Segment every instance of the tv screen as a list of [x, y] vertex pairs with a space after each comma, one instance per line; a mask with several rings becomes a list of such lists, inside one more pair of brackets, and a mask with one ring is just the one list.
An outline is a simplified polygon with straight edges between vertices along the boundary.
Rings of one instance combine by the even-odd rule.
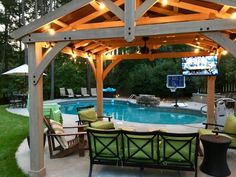
[[186, 76], [197, 75], [204, 75], [209, 76], [218, 75], [217, 62], [217, 56], [200, 56], [198, 57], [192, 57], [182, 58], [182, 69], [183, 73], [182, 74]]

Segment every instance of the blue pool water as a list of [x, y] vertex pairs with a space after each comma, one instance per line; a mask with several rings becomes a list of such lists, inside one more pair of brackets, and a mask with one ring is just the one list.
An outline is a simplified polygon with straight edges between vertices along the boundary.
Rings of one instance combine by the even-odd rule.
[[[203, 122], [206, 118], [201, 114], [197, 111], [187, 110], [183, 109], [167, 108], [160, 107], [156, 108], [146, 107], [130, 103], [125, 101], [109, 100], [104, 100], [104, 113], [105, 115], [109, 115], [118, 120], [143, 123], [162, 124], [184, 124], [199, 123]], [[81, 100], [77, 101], [74, 101], [58, 103], [61, 105], [61, 109], [62, 113], [71, 114], [77, 114], [76, 111], [76, 107], [83, 106], [94, 105], [96, 108], [96, 101], [94, 100]]]

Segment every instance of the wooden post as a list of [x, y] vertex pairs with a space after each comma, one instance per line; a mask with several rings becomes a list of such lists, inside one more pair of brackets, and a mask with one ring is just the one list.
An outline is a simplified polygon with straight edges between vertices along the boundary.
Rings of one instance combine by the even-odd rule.
[[42, 48], [41, 43], [32, 43], [30, 44], [29, 45], [28, 51], [29, 61], [29, 78], [28, 76], [29, 82], [29, 117], [30, 115], [29, 122], [30, 145], [30, 167], [29, 176], [34, 177], [44, 177], [46, 174], [46, 170], [44, 166], [44, 158], [43, 135], [43, 116], [42, 112], [43, 106], [43, 80], [42, 75], [37, 83], [35, 80], [34, 72], [36, 68], [40, 63], [42, 59]]
[[96, 58], [96, 67], [97, 65], [96, 74], [96, 79], [97, 95], [97, 110], [98, 108], [97, 112], [98, 116], [103, 116], [103, 61], [101, 55], [97, 55]]
[[208, 76], [207, 89], [207, 122], [210, 123], [215, 123], [215, 117], [214, 119], [215, 115], [214, 113], [215, 105], [215, 83], [216, 77], [214, 76]]

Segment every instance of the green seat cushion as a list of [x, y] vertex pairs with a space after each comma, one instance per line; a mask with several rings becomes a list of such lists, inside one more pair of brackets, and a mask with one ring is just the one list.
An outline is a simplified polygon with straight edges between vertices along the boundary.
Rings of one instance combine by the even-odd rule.
[[[196, 139], [197, 138], [193, 138], [191, 141], [191, 137], [173, 137], [163, 136], [162, 142], [160, 145], [160, 158], [163, 164], [164, 163], [168, 164], [175, 163], [181, 163], [185, 164], [194, 163], [195, 159]], [[178, 149], [178, 153], [177, 151]]]
[[212, 129], [207, 129], [201, 128], [203, 129], [199, 129], [198, 132], [200, 136], [203, 135], [210, 134], [214, 134], [212, 131]]
[[236, 134], [236, 117], [231, 114], [230, 113], [227, 117], [224, 127], [223, 131], [227, 133], [232, 133]]
[[91, 123], [91, 127], [97, 129], [114, 129], [114, 123], [113, 122], [103, 121], [99, 121]]
[[86, 109], [78, 111], [79, 117], [80, 115], [80, 120], [82, 121], [93, 122], [97, 121], [97, 115], [95, 109], [96, 108], [88, 108], [90, 109]]
[[232, 138], [231, 140], [231, 144], [228, 146], [231, 148], [236, 148], [236, 138]]

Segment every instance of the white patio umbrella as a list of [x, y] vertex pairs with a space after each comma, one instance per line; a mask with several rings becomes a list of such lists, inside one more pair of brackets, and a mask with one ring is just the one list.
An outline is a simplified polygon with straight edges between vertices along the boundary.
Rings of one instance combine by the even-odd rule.
[[[26, 76], [28, 76], [28, 65], [26, 64], [22, 64], [24, 65], [21, 65], [6, 72], [2, 73], [2, 75], [10, 75], [21, 76], [25, 76], [25, 87], [27, 87], [26, 83], [27, 84], [26, 80], [27, 80]], [[46, 75], [44, 72], [43, 75]]]
[[5, 75], [12, 75], [27, 76], [28, 74], [28, 65], [27, 64], [23, 64], [23, 65], [17, 67], [10, 70], [1, 74]]

